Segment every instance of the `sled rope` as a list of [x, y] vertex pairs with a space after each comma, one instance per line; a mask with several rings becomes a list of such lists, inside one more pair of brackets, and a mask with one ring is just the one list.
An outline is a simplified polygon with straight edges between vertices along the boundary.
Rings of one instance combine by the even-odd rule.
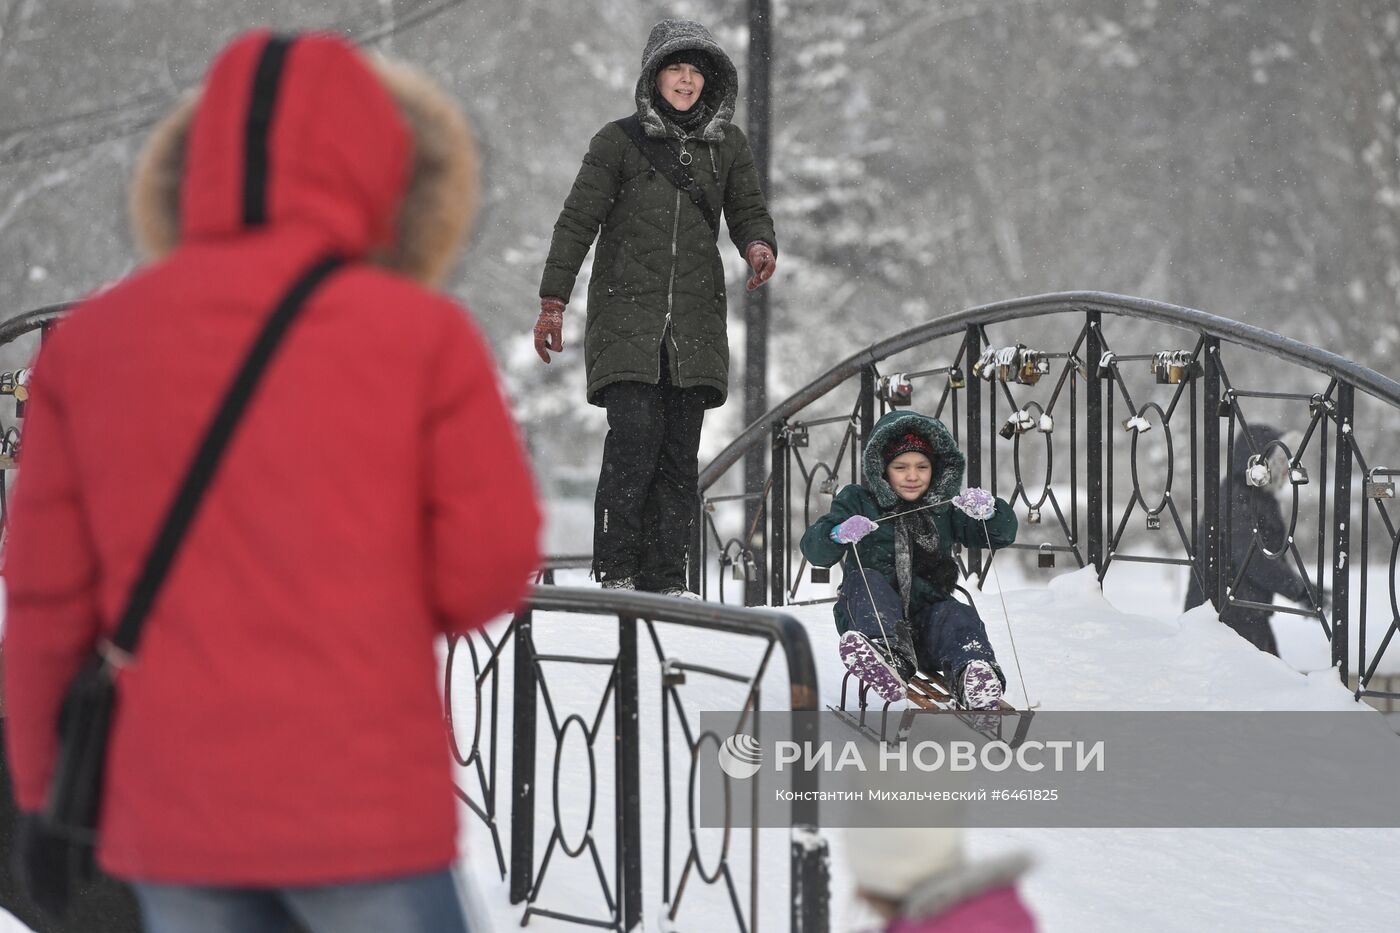
[[866, 589], [869, 600], [881, 632], [881, 636], [885, 641], [887, 647], [893, 652], [893, 646], [888, 637], [882, 619], [871, 590], [868, 578], [859, 555], [857, 542], [851, 545], [852, 552], [856, 559], [857, 566], [861, 573], [861, 577]]
[[[1034, 709], [1038, 704], [1031, 704], [1014, 638], [1009, 611], [1004, 596], [1004, 592], [995, 565], [994, 554], [989, 562], [998, 590], [998, 594], [1002, 607], [1018, 676], [1027, 708]], [[989, 552], [993, 550], [986, 527], [985, 520], [982, 525]]]

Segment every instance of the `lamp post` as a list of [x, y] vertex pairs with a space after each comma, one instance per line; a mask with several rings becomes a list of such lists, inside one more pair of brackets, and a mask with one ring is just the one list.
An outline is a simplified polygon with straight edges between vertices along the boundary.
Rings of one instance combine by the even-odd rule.
[[[749, 19], [747, 132], [760, 185], [766, 194], [769, 186], [771, 24], [770, 0], [749, 0]], [[746, 293], [745, 304], [746, 339], [744, 385], [744, 425], [752, 424], [768, 410], [767, 389], [769, 310], [769, 288], [762, 287]], [[762, 495], [766, 477], [764, 452], [758, 447], [745, 461], [745, 530], [753, 528], [763, 506]], [[766, 604], [767, 563], [762, 547], [756, 547], [754, 556], [757, 566], [745, 585], [745, 604], [754, 605]], [[755, 534], [755, 542], [768, 539], [767, 531], [759, 524]]]

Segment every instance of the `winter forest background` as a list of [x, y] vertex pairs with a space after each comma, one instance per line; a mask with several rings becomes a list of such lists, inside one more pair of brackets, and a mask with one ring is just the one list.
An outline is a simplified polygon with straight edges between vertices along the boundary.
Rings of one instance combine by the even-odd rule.
[[[1067, 289], [1115, 291], [1198, 308], [1319, 344], [1393, 376], [1400, 328], [1400, 20], [1395, 0], [1053, 0], [774, 0], [772, 202], [782, 251], [772, 291], [771, 401], [779, 400], [861, 346], [947, 312], [994, 300]], [[746, 71], [747, 2], [714, 0], [562, 2], [558, 0], [0, 0], [0, 317], [75, 298], [123, 274], [138, 263], [125, 215], [126, 184], [145, 132], [180, 93], [197, 85], [212, 53], [241, 29], [258, 25], [341, 30], [434, 74], [472, 119], [484, 155], [484, 203], [472, 245], [449, 285], [474, 310], [496, 348], [548, 493], [590, 495], [605, 421], [583, 402], [582, 313], [568, 315], [563, 363], [542, 367], [529, 344], [538, 283], [552, 225], [591, 135], [602, 123], [628, 113], [642, 45], [652, 22], [668, 16], [701, 19]], [[735, 384], [730, 403], [708, 421], [706, 451], [712, 454], [741, 427], [742, 263], [728, 254]], [[358, 390], [391, 392], [394, 374], [375, 371]], [[29, 345], [12, 349], [0, 366], [22, 365]]]

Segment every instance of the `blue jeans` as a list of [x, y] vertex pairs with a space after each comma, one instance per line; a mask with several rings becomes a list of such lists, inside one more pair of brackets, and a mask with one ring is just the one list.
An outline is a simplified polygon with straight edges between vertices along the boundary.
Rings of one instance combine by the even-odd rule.
[[[988, 640], [983, 623], [975, 608], [949, 598], [934, 603], [909, 619], [909, 633], [920, 670], [942, 673], [950, 683], [959, 676], [964, 666], [972, 660], [984, 660], [990, 663], [1004, 686], [1005, 681]], [[883, 574], [867, 569], [863, 573], [849, 573], [842, 582], [838, 598], [855, 630], [874, 640], [882, 638], [882, 630], [891, 640], [896, 638], [896, 626], [903, 615], [902, 601], [897, 591]]]
[[305, 887], [269, 888], [242, 888], [136, 882], [132, 884], [141, 906], [146, 933], [285, 933], [300, 929], [321, 933], [470, 933], [457, 883], [450, 869], [435, 872], [367, 882]]

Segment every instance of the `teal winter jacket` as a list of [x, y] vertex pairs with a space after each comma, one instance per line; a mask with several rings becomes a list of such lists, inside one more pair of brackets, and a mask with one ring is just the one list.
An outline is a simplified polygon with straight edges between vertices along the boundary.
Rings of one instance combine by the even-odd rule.
[[[994, 515], [985, 521], [974, 520], [948, 502], [960, 489], [966, 461], [948, 429], [936, 419], [906, 410], [887, 413], [874, 427], [863, 456], [863, 483], [846, 486], [836, 494], [830, 511], [814, 522], [801, 538], [801, 551], [813, 566], [828, 567], [841, 562], [844, 573], [855, 574], [860, 567], [883, 574], [894, 588], [899, 589], [895, 563], [897, 522], [914, 520], [914, 516], [899, 517], [899, 511], [944, 502], [920, 513], [930, 516], [938, 537], [937, 553], [915, 554], [911, 592], [905, 595], [911, 619], [937, 601], [949, 598], [959, 577], [951, 552], [954, 545], [996, 549], [1014, 543], [1018, 525], [1013, 509], [1005, 500], [997, 498]], [[885, 478], [883, 453], [892, 441], [910, 432], [923, 436], [934, 452], [932, 481], [926, 494], [918, 502], [904, 503]], [[855, 545], [838, 544], [830, 539], [832, 529], [857, 513], [878, 522], [881, 526]], [[839, 604], [836, 611], [837, 630], [844, 632], [850, 624]]]

